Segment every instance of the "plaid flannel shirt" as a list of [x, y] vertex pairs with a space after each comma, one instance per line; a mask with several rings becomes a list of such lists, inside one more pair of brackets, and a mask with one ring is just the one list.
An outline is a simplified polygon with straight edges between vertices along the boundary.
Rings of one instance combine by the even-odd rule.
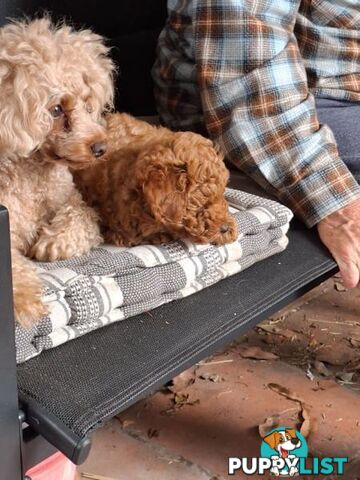
[[168, 0], [168, 20], [159, 38], [158, 57], [153, 69], [155, 92], [162, 121], [172, 128], [205, 131], [220, 145], [228, 159], [287, 205], [310, 226], [359, 197], [360, 187], [339, 156], [334, 136], [327, 126], [318, 124], [314, 96], [345, 100], [360, 101], [360, 0]]

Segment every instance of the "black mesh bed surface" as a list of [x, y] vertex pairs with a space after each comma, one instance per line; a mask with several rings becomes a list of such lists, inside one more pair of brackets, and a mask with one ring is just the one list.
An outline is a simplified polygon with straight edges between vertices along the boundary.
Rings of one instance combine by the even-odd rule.
[[89, 450], [88, 433], [119, 412], [158, 388], [186, 368], [215, 351], [326, 278], [336, 271], [336, 266], [320, 243], [314, 231], [308, 231], [294, 221], [290, 231], [290, 244], [286, 251], [257, 264], [245, 271], [187, 298], [160, 307], [155, 310], [101, 329], [46, 352], [18, 367], [18, 381], [20, 398], [27, 417], [28, 423], [76, 463], [82, 463]]

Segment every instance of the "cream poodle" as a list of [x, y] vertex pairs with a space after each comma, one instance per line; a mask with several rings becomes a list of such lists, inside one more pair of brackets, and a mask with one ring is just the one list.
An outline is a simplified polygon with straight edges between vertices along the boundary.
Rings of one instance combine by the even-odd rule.
[[41, 301], [42, 285], [32, 264], [26, 257], [34, 258], [41, 261], [52, 261], [83, 254], [102, 241], [96, 213], [84, 203], [80, 194], [75, 187], [69, 169], [82, 169], [101, 160], [107, 146], [106, 132], [102, 123], [102, 113], [112, 105], [114, 67], [102, 38], [89, 30], [75, 31], [66, 25], [54, 26], [47, 17], [33, 21], [14, 22], [0, 28], [0, 203], [9, 209], [10, 219], [15, 317], [20, 324], [30, 326], [47, 312]]

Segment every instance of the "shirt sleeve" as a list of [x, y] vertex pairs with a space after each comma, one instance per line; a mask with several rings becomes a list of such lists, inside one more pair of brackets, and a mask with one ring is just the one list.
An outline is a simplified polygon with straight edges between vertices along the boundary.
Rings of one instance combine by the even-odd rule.
[[360, 196], [360, 187], [339, 156], [334, 136], [327, 126], [319, 124], [316, 113], [314, 98], [309, 91], [305, 69], [294, 33], [294, 24], [299, 6], [299, 0], [197, 0], [192, 11], [193, 52], [204, 122], [210, 137], [219, 144], [229, 160], [287, 205], [311, 227], [331, 213], [348, 204]]

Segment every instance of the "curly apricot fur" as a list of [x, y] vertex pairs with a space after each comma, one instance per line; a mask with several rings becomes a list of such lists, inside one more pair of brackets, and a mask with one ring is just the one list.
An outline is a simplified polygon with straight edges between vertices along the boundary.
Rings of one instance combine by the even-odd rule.
[[154, 126], [125, 114], [116, 114], [107, 115], [108, 153], [106, 162], [74, 173], [75, 182], [87, 203], [98, 211], [101, 221], [105, 241], [121, 246], [130, 246], [149, 243], [158, 243], [171, 239], [189, 239], [195, 242], [221, 244], [234, 241], [237, 235], [235, 222], [228, 211], [228, 205], [224, 197], [225, 188], [228, 181], [228, 172], [224, 164], [223, 159], [210, 140], [190, 132], [173, 132], [166, 128]]

